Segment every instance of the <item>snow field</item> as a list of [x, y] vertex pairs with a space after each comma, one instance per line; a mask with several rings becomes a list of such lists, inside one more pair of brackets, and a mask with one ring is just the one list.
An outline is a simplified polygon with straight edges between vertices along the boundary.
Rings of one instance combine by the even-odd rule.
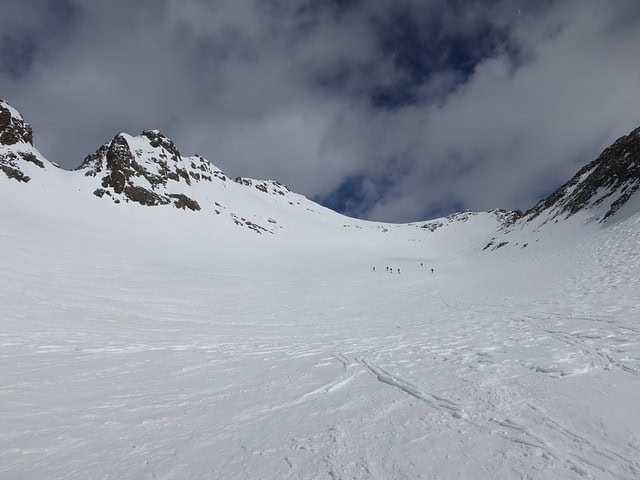
[[[94, 204], [71, 213], [64, 198], [37, 205], [14, 195], [1, 205], [0, 260], [3, 270], [0, 281], [0, 478], [233, 478], [384, 479], [395, 478], [504, 478], [631, 479], [640, 477], [640, 306], [638, 282], [640, 220], [638, 216], [557, 249], [548, 238], [535, 249], [480, 251], [491, 236], [483, 219], [430, 233], [415, 226], [382, 226], [331, 215], [280, 214], [281, 235], [260, 235], [214, 217], [138, 206]], [[280, 207], [269, 205], [264, 209], [274, 216]], [[385, 266], [402, 269], [400, 274], [385, 272]]]

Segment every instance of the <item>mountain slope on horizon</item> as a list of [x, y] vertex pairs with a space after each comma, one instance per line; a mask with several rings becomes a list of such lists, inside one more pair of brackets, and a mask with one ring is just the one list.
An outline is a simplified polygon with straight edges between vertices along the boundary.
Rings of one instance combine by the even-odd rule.
[[589, 209], [594, 212], [590, 220], [603, 223], [615, 215], [636, 193], [640, 187], [640, 127], [620, 138], [602, 152], [600, 156], [579, 170], [574, 177], [561, 186], [546, 198], [540, 201], [524, 214], [524, 220], [530, 222], [546, 212], [549, 221], [563, 215], [567, 218], [584, 209]]
[[[8, 121], [1, 125], [9, 125], [12, 131], [30, 132], [16, 137], [17, 141], [0, 147], [0, 164], [9, 179], [20, 179], [27, 189], [20, 189], [23, 195], [30, 196], [28, 182], [37, 183], [38, 187], [56, 191], [55, 197], [63, 191], [80, 201], [95, 204], [94, 200], [117, 204], [136, 204], [148, 207], [172, 206], [207, 216], [216, 215], [216, 222], [222, 219], [260, 234], [276, 234], [287, 228], [287, 224], [296, 224], [305, 229], [304, 222], [321, 224], [331, 228], [371, 228], [384, 233], [396, 227], [392, 224], [366, 221], [344, 216], [289, 190], [285, 185], [273, 180], [260, 180], [238, 177], [232, 179], [200, 155], [182, 156], [175, 144], [157, 130], [146, 130], [136, 137], [122, 132], [85, 158], [78, 167], [70, 171], [60, 169], [48, 161], [33, 147], [31, 128], [17, 111], [4, 102], [0, 106]], [[471, 216], [489, 232], [508, 222], [511, 217], [507, 212], [496, 210]], [[424, 232], [449, 226], [458, 221], [465, 222], [471, 217], [468, 213], [463, 212], [429, 222], [413, 222], [412, 227], [425, 227]], [[30, 164], [31, 155], [35, 156], [39, 165]], [[92, 192], [92, 198], [87, 198], [87, 192]]]
[[[174, 143], [157, 130], [146, 130], [136, 137], [122, 132], [101, 146], [94, 154], [88, 155], [76, 169], [69, 171], [56, 168], [56, 164], [47, 161], [33, 145], [33, 132], [20, 113], [4, 101], [0, 101], [0, 168], [8, 178], [25, 184], [37, 177], [41, 185], [83, 192], [90, 191], [95, 197], [116, 203], [131, 203], [154, 207], [168, 205], [181, 209], [224, 216], [235, 224], [260, 233], [275, 233], [282, 228], [276, 217], [286, 218], [292, 210], [311, 219], [318, 214], [324, 219], [333, 218], [330, 223], [340, 226], [348, 224], [378, 226], [380, 230], [388, 230], [393, 225], [380, 222], [370, 222], [345, 217], [291, 191], [279, 182], [271, 180], [256, 180], [238, 177], [232, 180], [210, 162], [199, 155], [183, 157]], [[488, 217], [487, 242], [479, 245], [489, 252], [506, 245], [531, 245], [526, 237], [559, 223], [582, 226], [595, 223], [606, 226], [640, 211], [640, 132], [640, 128], [619, 139], [596, 159], [584, 167], [570, 180], [522, 215], [516, 211], [496, 210], [481, 214]], [[430, 230], [469, 220], [469, 212], [460, 212], [443, 218], [408, 224]]]

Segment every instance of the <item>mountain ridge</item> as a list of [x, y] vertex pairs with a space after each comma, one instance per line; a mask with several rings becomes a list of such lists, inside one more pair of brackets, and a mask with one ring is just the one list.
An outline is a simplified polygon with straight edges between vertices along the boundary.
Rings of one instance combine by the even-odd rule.
[[601, 223], [613, 216], [640, 188], [640, 126], [628, 134], [617, 139], [612, 145], [608, 147], [594, 160], [583, 167], [568, 181], [524, 213], [523, 220], [528, 222], [533, 220], [545, 212], [550, 212], [549, 220], [553, 220], [564, 213], [566, 219], [586, 207], [598, 207], [603, 206], [597, 216], [596, 220]]
[[[171, 205], [179, 209], [197, 212], [205, 209], [220, 214], [223, 206], [217, 201], [202, 201], [211, 196], [211, 191], [201, 186], [222, 182], [225, 190], [227, 182], [250, 188], [260, 194], [269, 194], [281, 197], [290, 205], [300, 205], [300, 196], [307, 202], [306, 209], [312, 211], [320, 205], [290, 191], [285, 185], [273, 180], [257, 180], [239, 177], [232, 179], [201, 155], [183, 156], [173, 141], [157, 130], [145, 130], [136, 136], [121, 132], [84, 159], [79, 166], [66, 172], [82, 175], [89, 182], [94, 196], [117, 203], [135, 203], [145, 206], [158, 206]], [[595, 160], [583, 167], [569, 180], [525, 212], [496, 209], [489, 212], [496, 222], [497, 229], [507, 236], [516, 229], [539, 229], [548, 224], [568, 219], [580, 211], [590, 211], [590, 222], [609, 223], [617, 213], [640, 190], [640, 127], [608, 146]], [[46, 171], [49, 164], [58, 167], [44, 158], [33, 145], [33, 130], [20, 113], [4, 101], [0, 99], [0, 168], [8, 178], [26, 184], [38, 170]], [[469, 211], [455, 213], [442, 218], [418, 222], [423, 230], [432, 232], [453, 222], [465, 222], [469, 217]], [[243, 217], [231, 213], [234, 222], [249, 226], [259, 233], [272, 230], [266, 225], [260, 225]], [[494, 242], [494, 249], [510, 243], [505, 240]]]
[[[210, 214], [227, 216], [233, 224], [248, 228], [257, 233], [274, 233], [276, 222], [272, 214], [259, 215], [254, 207], [240, 211], [228, 202], [237, 203], [238, 198], [248, 197], [248, 204], [263, 203], [259, 199], [267, 196], [281, 206], [294, 207], [304, 206], [306, 210], [313, 211], [323, 208], [291, 190], [276, 180], [258, 180], [240, 177], [231, 178], [210, 162], [200, 155], [183, 156], [173, 141], [157, 130], [144, 130], [139, 136], [122, 132], [117, 134], [82, 161], [79, 166], [71, 170], [64, 170], [48, 160], [34, 147], [31, 127], [18, 111], [3, 101], [0, 105], [3, 122], [0, 126], [3, 142], [0, 146], [0, 168], [10, 180], [26, 184], [37, 178], [39, 185], [70, 189], [83, 196], [88, 189], [96, 198], [116, 204], [132, 203], [148, 207], [172, 206], [178, 209], [193, 212], [206, 211]], [[57, 171], [55, 178], [64, 177], [61, 182], [55, 182], [51, 174], [52, 167]]]

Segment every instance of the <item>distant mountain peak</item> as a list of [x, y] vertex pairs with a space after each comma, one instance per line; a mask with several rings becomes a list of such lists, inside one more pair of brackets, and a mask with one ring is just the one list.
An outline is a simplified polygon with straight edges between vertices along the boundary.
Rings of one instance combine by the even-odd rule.
[[524, 220], [529, 222], [545, 212], [550, 220], [562, 215], [567, 218], [582, 210], [594, 211], [594, 219], [600, 222], [604, 222], [615, 214], [640, 188], [640, 127], [620, 138], [602, 152], [599, 157], [578, 171], [575, 176], [525, 213]]
[[638, 212], [640, 204], [640, 148], [640, 127], [621, 137], [608, 147], [594, 160], [583, 167], [568, 181], [523, 214], [515, 217], [501, 228], [497, 235], [483, 249], [491, 251], [507, 246], [525, 248], [541, 239], [540, 232], [549, 228], [566, 227], [565, 233], [577, 226], [589, 224], [593, 226], [604, 225], [624, 220]]

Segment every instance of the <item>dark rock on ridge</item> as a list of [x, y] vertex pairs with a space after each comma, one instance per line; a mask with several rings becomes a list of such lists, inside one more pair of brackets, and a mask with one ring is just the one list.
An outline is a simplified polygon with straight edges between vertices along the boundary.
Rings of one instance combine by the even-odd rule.
[[13, 145], [19, 143], [33, 144], [33, 136], [32, 127], [21, 118], [12, 114], [8, 104], [4, 101], [0, 99], [0, 145]]
[[11, 150], [6, 150], [0, 151], [0, 169], [9, 178], [20, 182], [27, 183], [31, 178], [23, 171], [24, 161], [33, 164], [40, 168], [45, 168], [44, 163], [32, 152], [33, 140], [33, 136], [32, 127], [4, 101], [0, 99], [0, 146], [13, 147]]
[[584, 209], [593, 209], [600, 206], [607, 200], [612, 200], [610, 206], [599, 216], [598, 221], [603, 222], [614, 215], [640, 188], [640, 127], [629, 134], [620, 138], [609, 147], [604, 150], [599, 157], [578, 171], [575, 176], [525, 213], [524, 218], [527, 222], [533, 220], [544, 212], [549, 212], [551, 220], [563, 214], [567, 218]]
[[[84, 171], [85, 176], [100, 177], [100, 187], [94, 191], [95, 195], [101, 198], [107, 195], [115, 201], [119, 200], [130, 201], [148, 206], [154, 206], [172, 204], [178, 208], [196, 211], [200, 210], [198, 203], [183, 193], [171, 192], [172, 182], [191, 185], [193, 181], [211, 181], [213, 176], [210, 165], [200, 156], [187, 162], [183, 159], [174, 143], [156, 130], [145, 130], [140, 137], [131, 137], [124, 134], [119, 134], [102, 146], [93, 154], [88, 156], [76, 170]], [[135, 145], [144, 145], [145, 149], [138, 148], [134, 150], [130, 144], [128, 138], [135, 140]]]
[[189, 209], [193, 211], [199, 211], [201, 208], [197, 201], [191, 199], [183, 194], [169, 194], [170, 197], [174, 199], [174, 205], [178, 208], [185, 209]]

